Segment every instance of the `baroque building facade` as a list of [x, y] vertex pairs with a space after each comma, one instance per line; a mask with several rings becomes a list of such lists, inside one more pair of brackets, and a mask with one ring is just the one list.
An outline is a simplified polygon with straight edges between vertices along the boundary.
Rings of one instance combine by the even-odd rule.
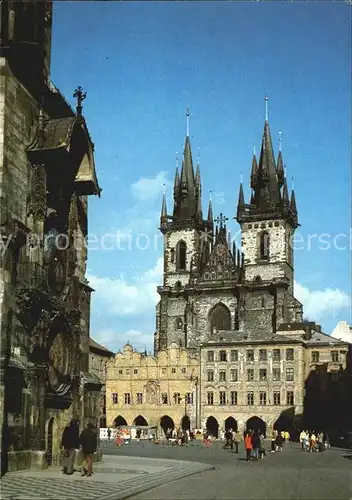
[[106, 413], [108, 426], [115, 427], [121, 425], [154, 426], [164, 429], [178, 427], [188, 428], [193, 427], [198, 418], [197, 414], [199, 394], [198, 378], [199, 372], [199, 359], [174, 342], [164, 350], [159, 351], [156, 356], [140, 353], [134, 350], [129, 343], [107, 363], [107, 375], [106, 388], [107, 402]]
[[94, 163], [94, 146], [81, 110], [85, 94], [79, 86], [76, 90], [77, 108], [74, 112], [50, 80], [50, 64], [52, 13], [52, 2], [17, 2], [3, 1], [1, 5], [0, 110], [0, 214], [1, 236], [0, 297], [1, 361], [0, 399], [1, 451], [2, 471], [33, 467], [45, 467], [57, 461], [64, 427], [73, 418], [78, 419], [81, 429], [89, 420], [98, 426], [101, 381], [89, 375], [89, 328], [91, 288], [85, 278], [87, 254], [86, 249], [88, 196], [100, 194]]
[[[289, 195], [281, 148], [275, 158], [268, 119], [265, 120], [259, 159], [253, 154], [250, 179], [251, 196], [249, 202], [245, 202], [243, 184], [239, 189], [236, 217], [241, 229], [241, 249], [230, 241], [223, 214], [214, 219], [211, 200], [208, 207], [207, 216], [203, 216], [200, 165], [194, 169], [189, 132], [189, 113], [187, 113], [187, 128], [181, 172], [176, 168], [173, 196], [174, 200], [172, 214], [168, 214], [165, 193], [162, 202], [160, 229], [164, 237], [164, 263], [163, 284], [157, 288], [161, 299], [156, 308], [156, 331], [154, 337], [154, 358], [143, 358], [129, 347], [129, 379], [119, 380], [124, 373], [125, 352], [116, 357], [120, 372], [109, 371], [107, 400], [109, 425], [113, 425], [118, 414], [120, 422], [134, 423], [135, 415], [148, 415], [147, 422], [155, 424], [167, 415], [176, 428], [183, 424], [178, 401], [164, 387], [163, 394], [168, 394], [167, 407], [161, 392], [147, 407], [136, 403], [137, 393], [150, 384], [170, 384], [157, 367], [161, 363], [171, 363], [169, 351], [176, 348], [198, 361], [191, 382], [196, 381], [197, 397], [192, 400], [193, 409], [188, 412], [191, 428], [206, 428], [216, 437], [220, 429], [230, 428], [242, 431], [247, 428], [259, 428], [266, 432], [274, 428], [285, 428], [293, 432], [303, 425], [325, 429], [346, 425], [337, 414], [326, 409], [331, 399], [328, 394], [335, 394], [334, 407], [339, 409], [339, 415], [346, 414], [346, 397], [351, 387], [351, 379], [347, 377], [349, 353], [348, 344], [323, 333], [319, 325], [303, 320], [303, 305], [294, 297], [294, 254], [292, 244], [293, 235], [299, 224], [294, 190]], [[152, 376], [146, 369], [139, 381], [139, 366], [142, 362], [155, 366]], [[181, 396], [191, 391], [188, 387], [182, 387]], [[172, 368], [163, 364], [165, 375]], [[313, 410], [318, 404], [320, 416]]]

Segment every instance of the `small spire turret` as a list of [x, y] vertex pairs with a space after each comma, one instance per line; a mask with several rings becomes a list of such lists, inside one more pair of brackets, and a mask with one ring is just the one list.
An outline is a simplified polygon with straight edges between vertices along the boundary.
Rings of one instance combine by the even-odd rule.
[[241, 181], [240, 186], [238, 199], [237, 212], [237, 216], [239, 217], [243, 210], [245, 206], [244, 195], [243, 188], [243, 184]]
[[161, 215], [160, 218], [160, 228], [163, 233], [166, 232], [167, 226], [167, 222], [168, 218], [167, 213], [166, 198], [165, 187], [165, 183], [164, 185], [164, 189], [162, 201]]

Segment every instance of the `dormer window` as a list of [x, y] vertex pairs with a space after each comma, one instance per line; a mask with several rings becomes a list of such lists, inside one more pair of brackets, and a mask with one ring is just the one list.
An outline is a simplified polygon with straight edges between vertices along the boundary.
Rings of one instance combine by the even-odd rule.
[[269, 234], [266, 232], [262, 232], [260, 235], [260, 259], [264, 260], [268, 260], [269, 258], [269, 247], [270, 243]]

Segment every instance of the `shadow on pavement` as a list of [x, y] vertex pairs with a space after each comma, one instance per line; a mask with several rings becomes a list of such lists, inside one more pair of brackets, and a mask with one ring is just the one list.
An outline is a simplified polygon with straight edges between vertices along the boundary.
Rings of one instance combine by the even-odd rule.
[[352, 460], [352, 454], [348, 454], [350, 455], [343, 455], [343, 459], [344, 458], [351, 460]]

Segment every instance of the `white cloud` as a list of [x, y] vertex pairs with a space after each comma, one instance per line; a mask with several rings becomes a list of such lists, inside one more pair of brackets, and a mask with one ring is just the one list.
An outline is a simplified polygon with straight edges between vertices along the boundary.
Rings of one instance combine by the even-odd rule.
[[93, 295], [94, 307], [106, 311], [107, 314], [114, 316], [128, 316], [139, 315], [143, 313], [153, 311], [159, 299], [157, 291], [157, 286], [161, 284], [162, 280], [163, 264], [163, 260], [160, 256], [155, 266], [144, 273], [139, 277], [133, 279], [130, 283], [122, 276], [116, 279], [105, 277], [99, 277], [92, 275], [86, 275], [90, 284], [95, 291]]
[[94, 339], [101, 344], [115, 352], [119, 350], [128, 342], [136, 349], [139, 351], [144, 351], [145, 347], [148, 352], [153, 350], [154, 332], [146, 333], [139, 330], [134, 329], [130, 329], [124, 332], [115, 331], [111, 329], [101, 330], [94, 334]]
[[306, 287], [303, 286], [296, 282], [294, 289], [296, 298], [303, 304], [304, 316], [313, 321], [318, 321], [322, 322], [326, 317], [326, 315], [335, 317], [344, 309], [351, 307], [351, 297], [343, 291], [339, 289], [334, 289], [326, 288], [322, 290], [310, 290]]
[[170, 182], [167, 178], [167, 173], [163, 171], [158, 173], [155, 177], [142, 177], [137, 181], [131, 185], [131, 189], [134, 196], [138, 201], [144, 201], [151, 200], [162, 194], [163, 188], [164, 183], [166, 187], [170, 186]]

